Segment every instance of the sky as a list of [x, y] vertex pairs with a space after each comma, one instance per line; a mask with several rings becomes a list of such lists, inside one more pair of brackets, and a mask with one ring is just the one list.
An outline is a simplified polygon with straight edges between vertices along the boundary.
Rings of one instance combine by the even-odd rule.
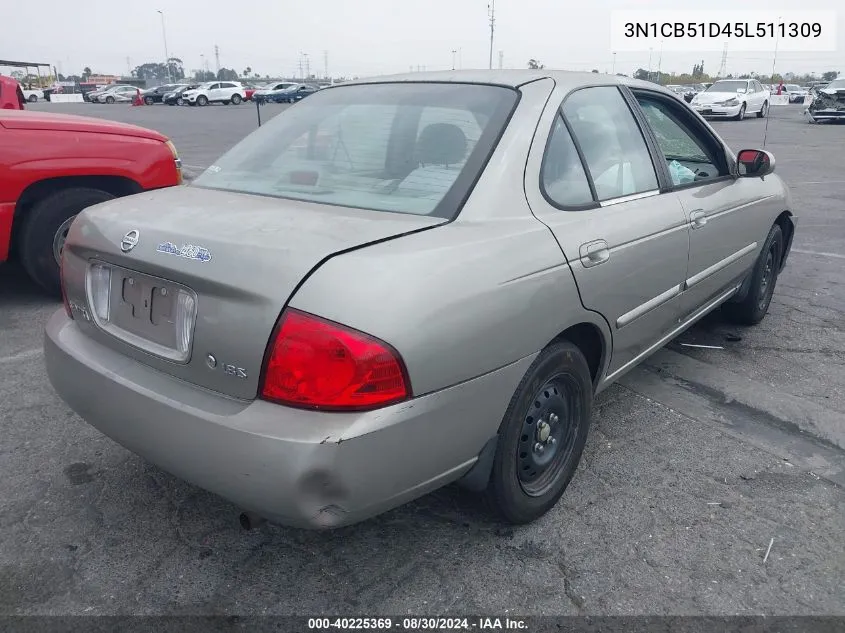
[[[300, 61], [318, 76], [363, 76], [407, 72], [412, 69], [447, 70], [454, 64], [462, 68], [487, 68], [489, 60], [490, 36], [487, 0], [137, 0], [133, 2], [109, 0], [34, 0], [13, 3], [16, 28], [5, 29], [0, 46], [0, 58], [51, 63], [63, 74], [79, 74], [86, 65], [99, 74], [123, 74], [141, 63], [164, 61], [163, 12], [168, 55], [182, 59], [187, 72], [207, 65], [215, 71], [214, 45], [219, 46], [219, 65], [241, 71], [248, 67], [262, 76], [300, 76]], [[677, 0], [495, 0], [494, 67], [498, 67], [501, 50], [504, 68], [524, 68], [531, 57], [552, 68], [633, 74], [637, 68], [677, 72], [691, 71], [693, 64], [703, 60], [705, 72], [715, 74], [721, 63], [721, 52], [618, 52], [614, 57], [610, 41], [610, 17], [613, 10], [687, 8]], [[776, 72], [845, 72], [845, 4], [837, 17], [837, 52], [783, 52], [777, 56]], [[727, 73], [772, 72], [774, 52], [728, 52]], [[781, 7], [834, 10], [841, 3], [837, 0], [782, 1]], [[737, 8], [737, 1], [711, 0], [695, 5], [708, 11]], [[739, 7], [770, 11], [779, 7], [771, 0], [744, 0]]]

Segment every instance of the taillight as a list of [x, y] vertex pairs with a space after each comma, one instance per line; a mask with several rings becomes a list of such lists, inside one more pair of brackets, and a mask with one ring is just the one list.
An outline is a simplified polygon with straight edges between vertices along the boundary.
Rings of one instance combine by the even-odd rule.
[[411, 394], [406, 370], [399, 354], [388, 344], [364, 333], [298, 310], [287, 309], [282, 315], [270, 344], [260, 390], [261, 398], [282, 404], [315, 409], [352, 411], [377, 408], [409, 398]]

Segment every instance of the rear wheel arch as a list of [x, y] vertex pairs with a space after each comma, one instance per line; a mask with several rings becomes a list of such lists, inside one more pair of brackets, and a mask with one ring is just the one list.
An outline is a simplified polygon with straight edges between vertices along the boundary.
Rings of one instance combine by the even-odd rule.
[[17, 254], [19, 237], [27, 215], [34, 205], [49, 196], [61, 190], [80, 187], [102, 190], [116, 197], [121, 197], [141, 192], [145, 189], [138, 183], [130, 178], [118, 176], [77, 176], [49, 178], [35, 182], [27, 187], [18, 198], [13, 218], [11, 242], [12, 252], [9, 256], [13, 257]]
[[585, 321], [569, 327], [558, 334], [546, 347], [550, 346], [560, 341], [565, 340], [570, 342], [578, 348], [584, 356], [589, 367], [594, 388], [598, 385], [608, 360], [609, 342], [609, 335], [594, 323]]

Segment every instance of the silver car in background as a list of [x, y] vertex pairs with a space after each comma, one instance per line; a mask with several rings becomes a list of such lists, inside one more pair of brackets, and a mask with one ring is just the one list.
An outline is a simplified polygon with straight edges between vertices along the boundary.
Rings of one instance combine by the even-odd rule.
[[483, 493], [507, 522], [531, 522], [554, 506], [573, 477], [587, 438], [594, 396], [685, 329], [720, 305], [726, 318], [752, 325], [764, 319], [796, 228], [791, 199], [770, 153], [750, 148], [735, 154], [690, 106], [653, 83], [599, 74], [528, 70], [425, 73], [352, 82], [322, 90], [259, 127], [188, 186], [149, 192], [91, 207], [76, 217], [62, 253], [63, 306], [46, 328], [45, 353], [49, 377], [59, 395], [91, 425], [167, 471], [230, 499], [246, 511], [285, 524], [313, 528], [338, 527], [371, 517], [453, 482]]
[[116, 85], [96, 94], [89, 94], [89, 98], [92, 102], [110, 104], [132, 102], [139, 95], [139, 88], [129, 85]]

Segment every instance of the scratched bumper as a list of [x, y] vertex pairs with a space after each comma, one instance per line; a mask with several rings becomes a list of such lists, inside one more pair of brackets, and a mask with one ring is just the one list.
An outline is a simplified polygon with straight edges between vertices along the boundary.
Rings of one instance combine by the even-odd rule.
[[494, 435], [512, 393], [533, 358], [529, 358], [461, 385], [376, 411], [356, 413], [324, 413], [288, 408], [258, 400], [249, 402], [232, 399], [192, 386], [127, 358], [89, 338], [60, 310], [49, 320], [45, 337], [45, 359], [49, 377], [57, 393], [86, 421], [133, 452], [177, 476], [278, 523], [307, 528], [337, 527], [366, 519], [454, 481], [471, 468], [485, 443]]

